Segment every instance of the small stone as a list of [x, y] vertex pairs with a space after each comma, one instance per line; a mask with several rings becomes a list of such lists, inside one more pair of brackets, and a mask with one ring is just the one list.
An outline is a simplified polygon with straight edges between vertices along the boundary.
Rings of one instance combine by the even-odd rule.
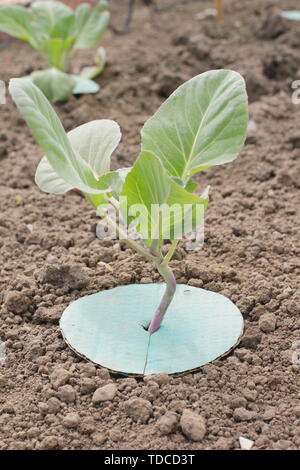
[[293, 448], [293, 444], [292, 441], [283, 439], [282, 439], [278, 441], [277, 442], [273, 448], [277, 450], [288, 450]]
[[80, 420], [80, 418], [78, 414], [74, 412], [70, 412], [72, 413], [69, 413], [63, 418], [62, 423], [66, 428], [77, 428], [79, 424]]
[[51, 323], [55, 324], [58, 323], [62, 313], [61, 306], [54, 306], [47, 308], [43, 307], [39, 307], [35, 312], [33, 316], [33, 320], [37, 323]]
[[47, 404], [43, 402], [39, 402], [37, 405], [39, 411], [42, 415], [46, 415], [48, 412], [48, 408]]
[[276, 316], [272, 313], [264, 313], [259, 319], [259, 329], [265, 333], [269, 333], [275, 331], [276, 327]]
[[199, 279], [200, 279], [204, 282], [207, 282], [214, 281], [216, 277], [216, 274], [209, 268], [200, 265], [193, 262], [187, 261], [186, 264], [186, 273], [188, 278]]
[[236, 408], [234, 411], [233, 416], [235, 420], [235, 421], [239, 422], [240, 421], [250, 421], [252, 418], [252, 413], [246, 409], [241, 407], [242, 408]]
[[81, 394], [89, 394], [95, 391], [96, 387], [96, 384], [94, 380], [90, 378], [86, 377], [82, 379], [80, 383], [80, 390]]
[[273, 407], [268, 407], [265, 411], [262, 416], [262, 419], [265, 421], [270, 421], [275, 417], [276, 413], [276, 409]]
[[80, 371], [83, 376], [88, 377], [90, 378], [95, 376], [96, 374], [97, 369], [96, 368], [93, 364], [89, 363], [85, 363], [81, 365]]
[[183, 434], [189, 439], [193, 441], [201, 441], [204, 437], [206, 433], [206, 426], [205, 421], [203, 417], [187, 409], [184, 409], [181, 418], [180, 423]]
[[188, 285], [195, 287], [200, 287], [200, 289], [203, 285], [203, 283], [202, 279], [191, 278], [190, 280], [189, 278]]
[[244, 397], [238, 396], [236, 397], [230, 398], [228, 401], [229, 406], [233, 409], [246, 407], [247, 405], [247, 401]]
[[241, 449], [244, 450], [250, 450], [253, 446], [254, 442], [251, 440], [243, 437], [239, 437], [239, 441]]
[[294, 414], [297, 416], [295, 417], [300, 417], [300, 405], [298, 405], [294, 407]]
[[138, 386], [136, 379], [135, 379], [132, 377], [127, 377], [129, 378], [121, 379], [119, 382], [118, 386], [118, 390], [122, 392], [122, 391], [126, 390], [128, 393], [128, 391], [132, 391], [134, 389]]
[[251, 402], [255, 402], [257, 397], [257, 393], [256, 390], [252, 390], [247, 389], [243, 390], [243, 394], [247, 401]]
[[130, 417], [135, 421], [141, 421], [142, 423], [146, 423], [149, 419], [153, 412], [151, 403], [147, 400], [137, 397], [133, 397], [128, 400], [124, 402], [124, 407], [125, 411], [129, 417]]
[[63, 264], [59, 266], [53, 264], [48, 264], [39, 270], [35, 275], [37, 281], [43, 284], [48, 283], [53, 285], [57, 287], [62, 287], [69, 290], [80, 289], [84, 288], [88, 285], [89, 281], [89, 277], [83, 267], [79, 265]]
[[63, 402], [68, 403], [74, 403], [76, 399], [76, 392], [74, 388], [70, 385], [64, 385], [58, 389], [58, 396]]
[[52, 397], [48, 400], [47, 404], [48, 408], [48, 413], [57, 414], [59, 411], [61, 407], [61, 403], [57, 398], [53, 397]]
[[25, 313], [27, 311], [31, 304], [31, 300], [24, 294], [18, 291], [12, 291], [7, 294], [7, 295], [5, 299], [5, 307], [10, 311], [17, 314]]
[[94, 393], [92, 399], [93, 404], [98, 404], [104, 401], [112, 401], [117, 393], [117, 389], [115, 385], [111, 383], [97, 389]]
[[104, 433], [98, 432], [97, 432], [92, 435], [93, 444], [94, 443], [96, 445], [102, 445], [107, 439]]
[[260, 331], [256, 328], [255, 327], [251, 327], [246, 330], [246, 331], [242, 339], [241, 344], [245, 347], [251, 349], [256, 349], [257, 346], [261, 341], [262, 336]]
[[159, 385], [155, 382], [154, 381], [151, 381], [147, 382], [147, 386], [143, 389], [142, 395], [142, 398], [144, 398], [149, 401], [152, 402], [160, 395], [160, 389]]
[[7, 386], [9, 382], [8, 383], [8, 379], [5, 376], [1, 375], [0, 376], [0, 388], [3, 388]]
[[118, 280], [120, 285], [124, 285], [129, 284], [132, 280], [132, 272], [120, 272], [118, 275]]
[[232, 449], [233, 445], [232, 439], [231, 438], [227, 438], [221, 437], [216, 441], [215, 445], [215, 449], [218, 450], [228, 450]]
[[37, 427], [31, 427], [33, 428], [29, 428], [26, 432], [26, 437], [29, 438], [34, 438], [39, 436], [40, 432], [39, 428]]
[[54, 389], [56, 389], [63, 385], [64, 385], [68, 382], [71, 377], [71, 374], [65, 369], [61, 367], [56, 367], [50, 376], [50, 381]]
[[144, 377], [144, 382], [147, 383], [150, 381], [156, 382], [159, 386], [162, 386], [167, 384], [170, 382], [170, 378], [168, 374], [164, 372], [161, 372], [161, 373], [153, 375], [149, 375]]
[[43, 343], [38, 340], [33, 340], [27, 348], [25, 346], [26, 356], [27, 358], [31, 360], [37, 359], [38, 357], [43, 356], [44, 356], [45, 352], [45, 347]]
[[217, 368], [212, 364], [207, 364], [202, 369], [208, 380], [212, 380], [216, 382], [218, 379], [220, 374]]
[[80, 422], [80, 426], [79, 427], [81, 432], [85, 434], [93, 434], [96, 430], [95, 422], [94, 420], [91, 416], [85, 418]]
[[176, 430], [178, 422], [178, 418], [176, 414], [176, 413], [169, 411], [159, 418], [157, 422], [157, 426], [162, 435], [167, 435], [172, 433]]
[[53, 436], [48, 436], [42, 441], [41, 445], [42, 449], [46, 450], [50, 450], [55, 449], [58, 445], [58, 441], [57, 437]]
[[114, 442], [118, 442], [123, 440], [123, 436], [122, 432], [118, 429], [114, 429], [113, 427], [113, 429], [109, 431], [109, 439]]
[[103, 368], [99, 368], [101, 369], [97, 369], [97, 374], [100, 379], [104, 381], [106, 381], [110, 380], [111, 376], [110, 378], [110, 374], [108, 370], [109, 369]]

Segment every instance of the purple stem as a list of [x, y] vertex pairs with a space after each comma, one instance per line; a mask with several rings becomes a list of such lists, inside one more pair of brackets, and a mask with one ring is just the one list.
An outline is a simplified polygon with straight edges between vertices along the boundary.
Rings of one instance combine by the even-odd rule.
[[156, 312], [151, 321], [150, 325], [148, 329], [149, 334], [151, 335], [158, 330], [163, 320], [165, 314], [174, 296], [176, 289], [176, 280], [172, 271], [170, 267], [166, 264], [162, 263], [157, 265], [158, 270], [164, 279], [166, 283], [166, 289], [158, 308]]

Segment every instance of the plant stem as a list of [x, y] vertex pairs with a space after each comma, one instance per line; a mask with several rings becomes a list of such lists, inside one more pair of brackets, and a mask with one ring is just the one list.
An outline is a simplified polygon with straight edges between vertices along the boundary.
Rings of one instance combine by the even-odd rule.
[[216, 0], [216, 21], [221, 22], [219, 21], [223, 20], [223, 11], [224, 7], [223, 0]]
[[166, 312], [174, 296], [176, 288], [176, 280], [172, 271], [168, 264], [164, 261], [160, 264], [156, 263], [157, 269], [164, 279], [166, 283], [166, 289], [158, 308], [154, 316], [151, 321], [150, 325], [148, 329], [149, 334], [151, 335], [158, 330], [162, 322]]
[[154, 244], [150, 252], [146, 249], [132, 240], [128, 239], [125, 232], [108, 216], [105, 219], [109, 226], [113, 228], [117, 233], [120, 239], [123, 239], [130, 247], [150, 261], [154, 262], [159, 272], [166, 282], [166, 289], [156, 312], [152, 319], [148, 329], [150, 336], [158, 330], [162, 322], [166, 312], [174, 296], [176, 289], [176, 280], [172, 270], [168, 264], [178, 244], [179, 240], [173, 240], [170, 248], [165, 258], [162, 258], [160, 250], [160, 242], [158, 245]]
[[164, 263], [168, 263], [171, 259], [177, 246], [179, 242], [179, 240], [173, 240], [171, 246], [169, 250], [164, 258]]
[[143, 247], [132, 240], [128, 239], [127, 236], [123, 230], [112, 220], [108, 217], [105, 218], [105, 219], [109, 226], [116, 230], [117, 234], [118, 234], [119, 238], [127, 243], [129, 247], [130, 247], [138, 253], [140, 254], [150, 261], [157, 262], [158, 258], [154, 256]]

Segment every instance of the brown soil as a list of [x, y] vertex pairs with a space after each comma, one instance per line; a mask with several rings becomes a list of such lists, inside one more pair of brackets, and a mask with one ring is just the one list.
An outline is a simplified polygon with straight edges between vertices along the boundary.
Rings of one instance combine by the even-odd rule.
[[[254, 440], [254, 449], [300, 449], [300, 422], [299, 365], [292, 363], [293, 342], [300, 340], [300, 301], [297, 285], [299, 278], [299, 146], [299, 107], [291, 103], [291, 82], [299, 77], [300, 57], [300, 24], [279, 20], [277, 8], [291, 8], [290, 0], [251, 1], [227, 0], [225, 22], [216, 25], [211, 19], [200, 20], [196, 16], [213, 2], [207, 0], [179, 6], [158, 15], [139, 3], [130, 32], [127, 36], [106, 35], [104, 42], [110, 62], [100, 79], [102, 90], [97, 96], [83, 96], [55, 106], [67, 130], [92, 119], [110, 118], [120, 122], [124, 138], [113, 158], [113, 168], [132, 164], [139, 151], [139, 130], [144, 122], [176, 87], [188, 78], [212, 68], [230, 68], [242, 73], [246, 79], [250, 102], [251, 126], [244, 150], [234, 163], [209, 170], [199, 176], [199, 190], [209, 183], [213, 188], [206, 221], [206, 242], [201, 252], [186, 252], [181, 246], [172, 262], [178, 280], [225, 294], [239, 306], [245, 318], [246, 332], [241, 344], [228, 357], [181, 377], [158, 376], [144, 381], [112, 375], [76, 356], [63, 341], [57, 324], [62, 310], [76, 298], [121, 284], [160, 281], [152, 266], [123, 245], [97, 240], [95, 236], [96, 217], [86, 200], [75, 194], [57, 197], [41, 193], [32, 180], [41, 154], [11, 100], [1, 107], [0, 158], [0, 230], [1, 310], [0, 337], [6, 344], [7, 360], [0, 368], [0, 449], [239, 449], [239, 436]], [[22, 42], [6, 39], [0, 43], [2, 79], [24, 75], [41, 66], [41, 61]], [[112, 0], [114, 25], [121, 22], [120, 2]], [[93, 396], [95, 389], [108, 384], [113, 385], [97, 393], [110, 399], [103, 402]], [[75, 67], [88, 64], [91, 54], [83, 53]], [[191, 441], [193, 419], [198, 441]], [[186, 408], [203, 417], [197, 420]]]

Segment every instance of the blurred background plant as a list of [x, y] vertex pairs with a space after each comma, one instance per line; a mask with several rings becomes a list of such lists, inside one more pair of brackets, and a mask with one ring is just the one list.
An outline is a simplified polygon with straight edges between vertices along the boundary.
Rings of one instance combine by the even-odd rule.
[[67, 100], [71, 94], [94, 93], [99, 90], [99, 85], [91, 80], [101, 73], [106, 61], [106, 56], [103, 48], [99, 48], [95, 56], [95, 64], [82, 70], [79, 76], [72, 74], [71, 66], [72, 60], [79, 50], [85, 50], [93, 48], [102, 38], [107, 28], [110, 17], [107, 0], [101, 0], [93, 7], [87, 3], [80, 3], [75, 10], [62, 2], [55, 0], [45, 0], [31, 3], [28, 7], [15, 4], [5, 5], [0, 8], [0, 31], [27, 42], [32, 48], [40, 53], [48, 67], [46, 70], [34, 71], [30, 77], [33, 81], [52, 102]]

